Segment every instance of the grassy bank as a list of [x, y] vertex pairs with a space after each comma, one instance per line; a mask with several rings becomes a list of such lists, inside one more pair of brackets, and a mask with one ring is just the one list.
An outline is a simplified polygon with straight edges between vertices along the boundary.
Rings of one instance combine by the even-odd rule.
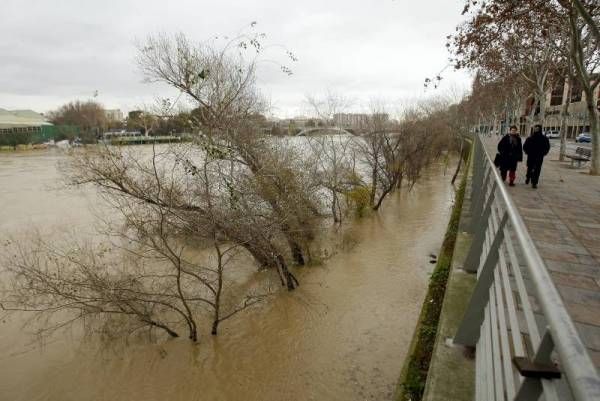
[[397, 401], [418, 401], [422, 399], [430, 363], [435, 343], [440, 315], [443, 303], [455, 247], [466, 184], [467, 173], [465, 171], [456, 195], [456, 199], [435, 269], [431, 275], [428, 289], [417, 324], [409, 353], [407, 357], [400, 377], [395, 399]]

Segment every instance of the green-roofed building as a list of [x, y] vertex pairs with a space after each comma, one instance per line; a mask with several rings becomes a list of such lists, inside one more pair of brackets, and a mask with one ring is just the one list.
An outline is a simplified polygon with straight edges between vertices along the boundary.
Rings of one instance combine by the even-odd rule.
[[31, 110], [7, 110], [0, 108], [0, 133], [12, 132], [15, 128], [18, 131], [40, 131], [42, 126], [49, 125], [53, 125], [45, 119], [44, 116]]
[[80, 134], [79, 128], [74, 126], [56, 126], [46, 120], [46, 118], [41, 114], [31, 110], [8, 110], [0, 108], [0, 146], [20, 144], [36, 143], [40, 143], [55, 139], [75, 138]]

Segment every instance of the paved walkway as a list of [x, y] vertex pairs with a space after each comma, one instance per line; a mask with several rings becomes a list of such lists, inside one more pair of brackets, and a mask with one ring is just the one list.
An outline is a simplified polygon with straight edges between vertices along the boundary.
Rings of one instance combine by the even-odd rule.
[[[518, 167], [516, 186], [508, 188], [546, 265], [550, 271], [556, 285], [596, 366], [600, 370], [600, 177], [594, 177], [587, 174], [588, 168], [571, 168], [569, 162], [558, 162], [558, 140], [556, 140], [549, 155], [545, 158], [538, 189], [532, 189], [530, 185], [524, 185], [526, 165], [521, 162]], [[496, 137], [486, 140], [490, 154], [495, 156]]]

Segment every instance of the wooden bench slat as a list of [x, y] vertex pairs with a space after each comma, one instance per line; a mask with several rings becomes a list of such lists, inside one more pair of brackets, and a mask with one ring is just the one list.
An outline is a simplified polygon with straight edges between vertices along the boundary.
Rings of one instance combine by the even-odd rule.
[[571, 159], [571, 165], [572, 167], [574, 162], [577, 162], [579, 168], [580, 166], [581, 168], [582, 161], [583, 163], [591, 161], [591, 149], [589, 149], [581, 147], [577, 147], [575, 151], [575, 154], [565, 154], [565, 156]]

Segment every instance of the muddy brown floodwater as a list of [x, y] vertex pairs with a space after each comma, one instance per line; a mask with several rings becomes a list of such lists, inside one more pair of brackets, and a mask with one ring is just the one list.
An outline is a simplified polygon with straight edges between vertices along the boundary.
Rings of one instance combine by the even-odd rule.
[[[76, 332], [63, 333], [41, 345], [16, 316], [0, 322], [0, 400], [21, 401], [152, 400], [220, 401], [391, 400], [425, 293], [430, 267], [428, 254], [438, 252], [449, 216], [453, 195], [448, 176], [443, 175], [441, 165], [430, 169], [411, 193], [398, 194], [385, 201], [380, 213], [355, 221], [349, 230], [357, 245], [338, 252], [322, 265], [298, 270], [301, 286], [292, 293], [282, 291], [264, 303], [223, 323], [218, 338], [203, 333], [198, 345], [185, 339], [158, 341], [135, 340], [126, 345], [99, 347], [96, 338], [81, 339]], [[37, 153], [0, 153], [0, 237], [16, 234], [34, 226], [46, 234], [73, 228], [82, 235], [92, 235], [94, 216], [90, 209], [98, 203], [93, 191], [54, 190], [60, 177], [55, 164], [65, 156], [56, 150]]]

